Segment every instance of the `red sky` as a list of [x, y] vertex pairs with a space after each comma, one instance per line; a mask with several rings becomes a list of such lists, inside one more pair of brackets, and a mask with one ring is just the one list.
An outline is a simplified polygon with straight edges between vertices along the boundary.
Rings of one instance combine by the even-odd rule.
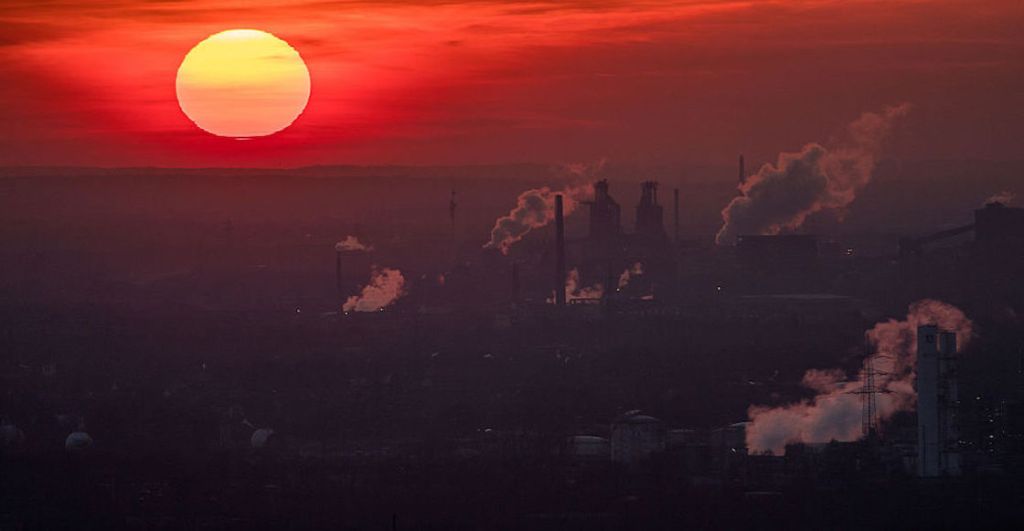
[[[756, 161], [773, 160], [777, 151], [797, 149], [807, 141], [825, 141], [862, 112], [906, 101], [915, 107], [890, 149], [896, 157], [1018, 159], [1024, 130], [1024, 1], [861, 1], [851, 0], [751, 2], [716, 1], [520, 2], [468, 1], [410, 3], [395, 1], [171, 0], [82, 2], [6, 0], [0, 18], [0, 165], [207, 166], [296, 166], [314, 164], [457, 164], [594, 160], [652, 163], [731, 164], [740, 150]], [[214, 137], [196, 128], [179, 110], [173, 89], [177, 67], [190, 48], [210, 34], [233, 28], [257, 28], [274, 33], [298, 49], [310, 69], [313, 90], [307, 110], [288, 130], [268, 138], [242, 141]]]

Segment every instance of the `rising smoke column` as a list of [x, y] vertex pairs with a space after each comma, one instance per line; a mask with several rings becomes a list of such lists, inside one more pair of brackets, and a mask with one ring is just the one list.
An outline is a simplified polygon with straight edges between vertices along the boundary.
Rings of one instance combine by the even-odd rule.
[[405, 278], [399, 270], [390, 268], [379, 268], [374, 267], [369, 283], [364, 287], [359, 295], [350, 296], [343, 305], [343, 311], [371, 312], [378, 311], [390, 305], [396, 300], [405, 294]]
[[1012, 192], [1003, 190], [991, 196], [984, 202], [983, 206], [993, 203], [997, 203], [1008, 206], [1015, 200], [1016, 195]]
[[[579, 270], [574, 268], [567, 273], [565, 284], [566, 300], [567, 302], [580, 299], [600, 299], [604, 293], [604, 286], [600, 282], [591, 286], [581, 287]], [[555, 304], [555, 299], [554, 294], [545, 301], [551, 304]]]
[[604, 292], [604, 286], [600, 283], [585, 287], [581, 287], [578, 269], [574, 268], [568, 273], [566, 283], [566, 300], [570, 301], [578, 299], [598, 299], [602, 297]]
[[558, 191], [547, 186], [522, 192], [518, 197], [516, 206], [508, 214], [497, 219], [491, 233], [490, 240], [482, 247], [499, 249], [503, 254], [507, 255], [512, 245], [520, 240], [532, 230], [543, 227], [554, 220], [555, 196], [559, 194], [563, 195], [563, 214], [567, 217], [584, 201], [593, 196], [593, 186], [589, 181], [604, 167], [605, 159], [591, 164], [581, 163], [568, 164], [561, 168], [561, 174], [575, 181], [587, 180], [582, 184], [570, 184]]
[[337, 242], [335, 246], [336, 251], [341, 252], [366, 252], [373, 251], [373, 246], [364, 244], [357, 238], [351, 235], [347, 235], [343, 240]]
[[775, 234], [800, 227], [809, 215], [824, 210], [843, 211], [870, 180], [883, 143], [897, 120], [908, 113], [910, 106], [904, 103], [898, 106], [885, 108], [879, 113], [865, 113], [847, 127], [847, 141], [829, 149], [815, 142], [807, 144], [798, 153], [780, 153], [776, 165], [766, 164], [739, 186], [741, 195], [733, 199], [722, 211], [723, 225], [715, 237], [718, 244], [732, 244], [739, 234]]
[[618, 279], [617, 286], [617, 290], [621, 290], [627, 287], [632, 277], [644, 274], [643, 273], [643, 266], [641, 262], [636, 262], [629, 268], [628, 268], [621, 273]]
[[554, 191], [548, 187], [528, 190], [520, 194], [517, 200], [517, 206], [507, 215], [497, 219], [491, 233], [491, 238], [483, 248], [496, 248], [507, 255], [512, 245], [520, 240], [533, 229], [544, 227], [554, 220], [555, 195], [563, 194], [563, 203], [564, 215], [569, 216], [584, 198], [592, 194], [592, 185], [569, 186], [560, 191]]
[[[746, 432], [746, 441], [749, 452], [756, 453], [770, 451], [775, 454], [781, 454], [787, 444], [838, 441], [854, 441], [861, 437], [862, 395], [850, 393], [861, 388], [862, 381], [847, 381], [847, 375], [839, 369], [823, 370], [812, 369], [805, 373], [801, 384], [817, 393], [813, 398], [779, 407], [751, 406], [748, 410], [749, 423]], [[913, 410], [916, 404], [916, 394], [914, 388], [917, 341], [917, 328], [922, 325], [936, 325], [940, 328], [956, 332], [959, 349], [967, 345], [972, 335], [972, 323], [958, 308], [939, 301], [926, 299], [911, 304], [906, 319], [881, 322], [866, 332], [866, 337], [874, 349], [870, 362], [875, 374], [875, 386], [890, 392], [876, 395], [878, 419], [883, 421], [890, 418], [897, 412]]]

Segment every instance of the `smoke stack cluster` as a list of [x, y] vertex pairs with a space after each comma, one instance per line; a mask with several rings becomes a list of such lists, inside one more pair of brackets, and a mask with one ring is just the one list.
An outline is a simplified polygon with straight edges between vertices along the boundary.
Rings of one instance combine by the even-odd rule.
[[563, 196], [564, 216], [571, 215], [582, 201], [591, 200], [594, 195], [593, 185], [590, 181], [602, 170], [606, 161], [601, 159], [593, 163], [575, 163], [562, 166], [559, 170], [560, 178], [583, 183], [566, 185], [562, 190], [556, 191], [547, 186], [525, 191], [518, 196], [516, 206], [508, 214], [497, 219], [491, 233], [490, 240], [482, 247], [497, 249], [507, 256], [512, 245], [519, 241], [532, 230], [547, 226], [555, 218], [555, 195]]
[[563, 215], [567, 216], [573, 213], [582, 201], [586, 200], [594, 195], [592, 185], [588, 183], [579, 185], [569, 186], [557, 192], [548, 187], [528, 190], [520, 194], [517, 199], [517, 206], [506, 215], [497, 219], [491, 233], [491, 238], [483, 247], [497, 249], [507, 255], [512, 245], [519, 241], [532, 230], [546, 226], [555, 219], [555, 204], [557, 196], [563, 196]]
[[374, 268], [369, 283], [363, 287], [359, 295], [350, 296], [343, 305], [343, 311], [370, 312], [380, 311], [394, 303], [399, 298], [405, 294], [405, 278], [399, 270], [390, 268]]
[[896, 121], [907, 114], [910, 105], [903, 104], [895, 107], [887, 107], [880, 113], [865, 113], [847, 127], [848, 138], [845, 143], [829, 148], [816, 143], [807, 144], [798, 153], [780, 153], [776, 165], [766, 164], [755, 174], [744, 179], [741, 160], [741, 174], [740, 195], [733, 199], [722, 211], [723, 225], [715, 237], [718, 244], [733, 244], [738, 234], [769, 235], [800, 227], [809, 215], [825, 210], [842, 212], [870, 180], [883, 143]]
[[[778, 407], [752, 406], [748, 409], [749, 424], [746, 431], [746, 444], [751, 453], [771, 452], [780, 455], [787, 444], [858, 440], [862, 435], [862, 399], [860, 394], [850, 394], [863, 386], [861, 381], [848, 381], [843, 371], [837, 369], [825, 370], [812, 369], [806, 372], [802, 381], [804, 386], [816, 392], [813, 398]], [[943, 302], [925, 299], [911, 304], [905, 320], [880, 322], [865, 333], [875, 352], [864, 362], [862, 371], [873, 370], [876, 377], [875, 386], [888, 392], [877, 395], [877, 418], [883, 422], [898, 412], [914, 410], [917, 394], [914, 389], [918, 326], [933, 325], [955, 333], [959, 345], [967, 345], [972, 335], [972, 323], [961, 310]]]

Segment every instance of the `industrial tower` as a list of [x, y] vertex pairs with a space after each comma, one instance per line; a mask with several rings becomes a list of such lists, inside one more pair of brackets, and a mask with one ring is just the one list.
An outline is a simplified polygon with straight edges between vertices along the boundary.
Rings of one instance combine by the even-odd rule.
[[940, 330], [936, 325], [926, 325], [917, 328], [917, 370], [916, 387], [918, 398], [918, 475], [922, 477], [955, 476], [961, 473], [957, 423], [958, 395], [956, 375], [956, 358], [957, 344], [955, 332]]

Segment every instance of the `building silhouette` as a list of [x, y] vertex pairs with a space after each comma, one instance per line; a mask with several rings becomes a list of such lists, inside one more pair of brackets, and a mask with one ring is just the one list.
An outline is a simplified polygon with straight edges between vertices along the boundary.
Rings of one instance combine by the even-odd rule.
[[960, 474], [960, 454], [958, 448], [957, 410], [958, 398], [955, 357], [957, 349], [955, 332], [941, 330], [932, 324], [918, 327], [917, 363], [918, 423], [918, 475], [924, 477], [953, 476]]
[[594, 200], [588, 203], [590, 210], [590, 225], [589, 234], [592, 239], [601, 240], [607, 240], [619, 235], [621, 231], [621, 207], [609, 194], [609, 185], [607, 180], [599, 180], [594, 185]]
[[646, 181], [642, 183], [642, 191], [640, 200], [636, 208], [636, 214], [635, 233], [641, 237], [665, 237], [663, 221], [663, 207], [659, 204], [657, 195], [658, 183], [654, 181]]

